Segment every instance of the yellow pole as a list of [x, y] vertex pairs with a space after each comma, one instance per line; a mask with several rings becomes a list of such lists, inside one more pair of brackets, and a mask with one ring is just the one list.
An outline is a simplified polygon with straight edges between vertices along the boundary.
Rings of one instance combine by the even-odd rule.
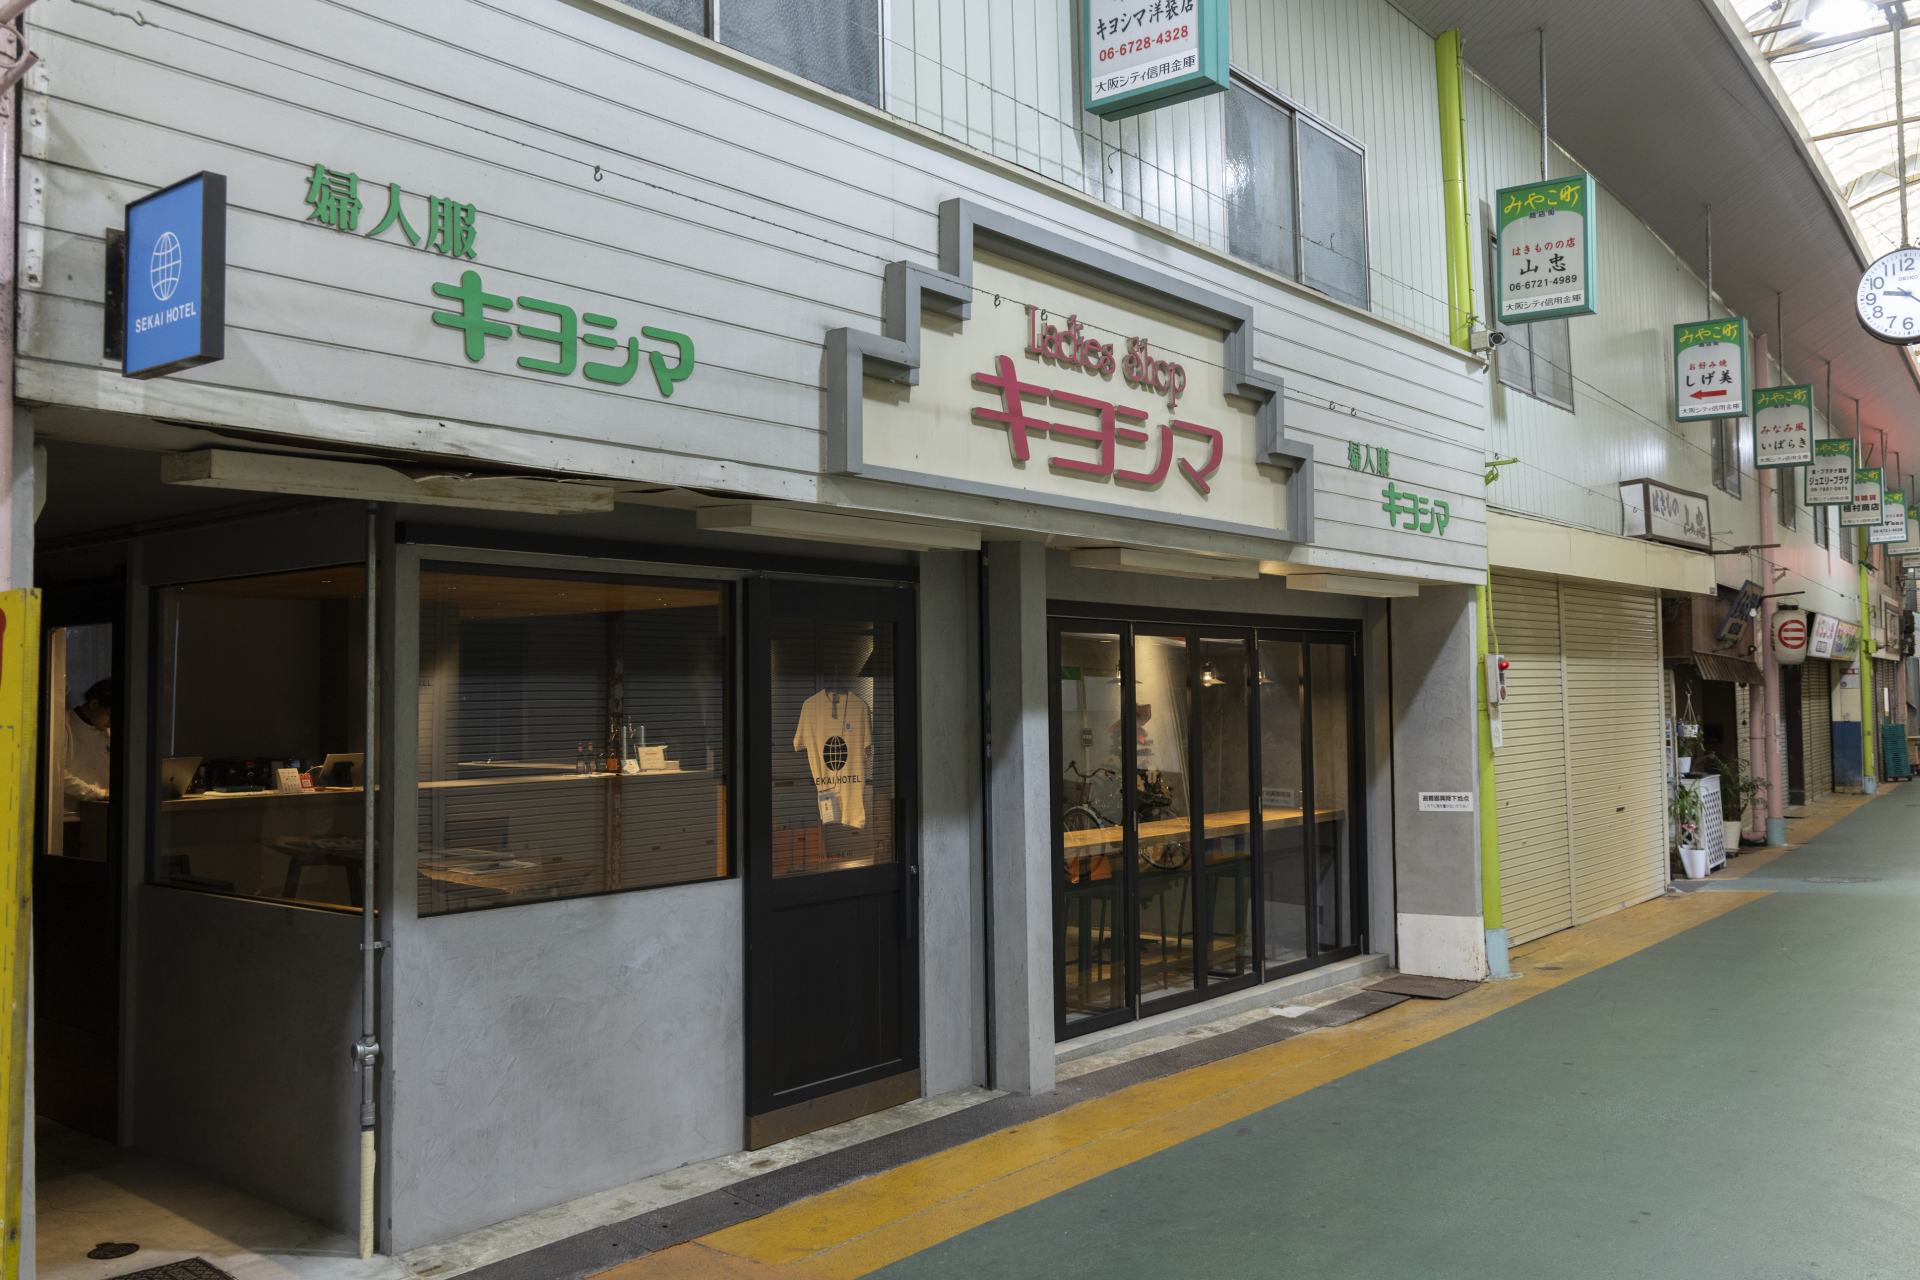
[[31, 871], [40, 624], [40, 593], [36, 590], [0, 591], [0, 987], [7, 1001], [7, 1017], [0, 1031], [0, 1054], [4, 1054], [6, 1177], [0, 1215], [4, 1215], [4, 1234], [0, 1236], [0, 1280], [17, 1280], [20, 1270], [24, 1155], [28, 1121], [26, 1113], [28, 981], [31, 931]]
[[[1459, 31], [1450, 29], [1436, 37], [1435, 48], [1443, 175], [1450, 342], [1460, 349], [1470, 350], [1474, 313], [1474, 270], [1466, 164], [1466, 133], [1462, 44]], [[1490, 714], [1485, 685], [1485, 660], [1489, 652], [1491, 592], [1490, 577], [1476, 587], [1475, 686], [1480, 695], [1476, 719], [1478, 804], [1482, 909], [1490, 972], [1497, 977], [1508, 976], [1497, 832], [1495, 764]]]

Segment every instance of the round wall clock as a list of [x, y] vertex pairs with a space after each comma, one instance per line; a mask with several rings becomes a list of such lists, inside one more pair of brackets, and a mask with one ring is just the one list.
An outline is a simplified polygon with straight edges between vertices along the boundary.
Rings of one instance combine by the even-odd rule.
[[1886, 342], [1905, 345], [1920, 343], [1920, 249], [1901, 248], [1887, 254], [1872, 264], [1861, 279], [1856, 300], [1857, 315], [1862, 325], [1875, 337]]

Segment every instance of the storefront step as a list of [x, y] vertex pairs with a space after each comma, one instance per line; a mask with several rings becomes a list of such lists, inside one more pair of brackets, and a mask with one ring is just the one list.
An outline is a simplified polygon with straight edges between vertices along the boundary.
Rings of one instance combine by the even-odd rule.
[[1363, 955], [1186, 1007], [1061, 1042], [1056, 1049], [1056, 1062], [1062, 1065], [1211, 1024], [1251, 1011], [1287, 1005], [1299, 998], [1387, 971], [1391, 965], [1385, 955]]

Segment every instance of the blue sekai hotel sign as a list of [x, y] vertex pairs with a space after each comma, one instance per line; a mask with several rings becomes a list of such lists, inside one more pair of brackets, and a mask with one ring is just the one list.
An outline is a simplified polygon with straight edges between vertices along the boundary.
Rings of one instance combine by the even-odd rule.
[[125, 328], [121, 371], [127, 377], [152, 378], [224, 358], [226, 222], [226, 178], [219, 174], [203, 172], [129, 204], [126, 209]]

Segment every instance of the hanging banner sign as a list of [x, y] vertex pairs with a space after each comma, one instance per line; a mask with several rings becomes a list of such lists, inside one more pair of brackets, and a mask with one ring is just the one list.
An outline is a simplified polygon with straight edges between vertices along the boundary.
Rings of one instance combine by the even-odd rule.
[[1840, 523], [1843, 528], [1871, 528], [1881, 522], [1883, 497], [1883, 470], [1877, 468], [1857, 468], [1854, 474], [1852, 498], [1841, 510]]
[[1807, 613], [1798, 608], [1782, 606], [1775, 611], [1772, 629], [1772, 647], [1774, 659], [1778, 664], [1789, 666], [1802, 664], [1808, 655], [1811, 632]]
[[1868, 540], [1870, 544], [1891, 546], [1905, 543], [1908, 539], [1908, 526], [1909, 518], [1905, 491], [1897, 489], [1887, 489], [1883, 496], [1881, 521], [1869, 530]]
[[1748, 365], [1747, 323], [1743, 318], [1731, 318], [1678, 325], [1674, 328], [1675, 376], [1675, 417], [1679, 422], [1745, 416], [1751, 409], [1751, 388]]
[[1756, 468], [1779, 468], [1805, 465], [1813, 462], [1813, 396], [1811, 384], [1756, 389], [1754, 393], [1753, 422], [1753, 454]]
[[[1920, 506], [1910, 505], [1906, 509], [1905, 536], [1902, 542], [1888, 546], [1886, 554], [1897, 558], [1904, 557], [1920, 557]], [[1908, 564], [1909, 572], [1920, 571], [1920, 565]]]
[[1850, 439], [1828, 439], [1815, 441], [1813, 461], [1806, 471], [1804, 506], [1843, 506], [1852, 501], [1854, 472], [1857, 466], [1854, 441]]
[[1087, 0], [1081, 5], [1084, 109], [1105, 119], [1123, 118], [1229, 88], [1229, 30], [1226, 0]]
[[1508, 325], [1595, 313], [1597, 305], [1596, 247], [1593, 232], [1594, 182], [1588, 173], [1569, 178], [1501, 189], [1496, 192], [1498, 323]]

